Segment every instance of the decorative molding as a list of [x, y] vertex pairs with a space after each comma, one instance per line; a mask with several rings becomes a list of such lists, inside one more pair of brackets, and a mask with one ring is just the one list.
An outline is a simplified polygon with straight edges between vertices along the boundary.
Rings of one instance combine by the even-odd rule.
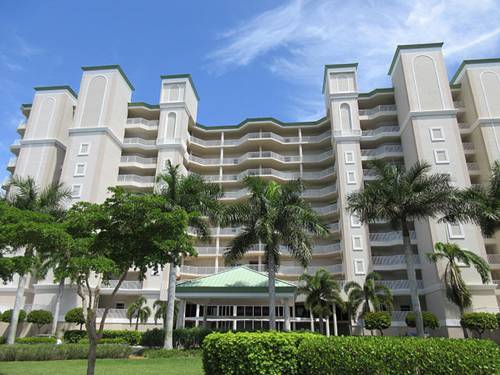
[[46, 138], [48, 139], [26, 139], [20, 140], [20, 145], [23, 146], [30, 146], [45, 145], [50, 146], [52, 145], [60, 148], [64, 150], [66, 150], [66, 146], [60, 141], [56, 139], [50, 138]]

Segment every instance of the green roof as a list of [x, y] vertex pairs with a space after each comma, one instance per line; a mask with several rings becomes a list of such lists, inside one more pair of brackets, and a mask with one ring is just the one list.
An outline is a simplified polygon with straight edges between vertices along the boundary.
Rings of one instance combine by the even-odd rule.
[[158, 104], [155, 105], [144, 102], [130, 102], [129, 104], [128, 102], [128, 107], [144, 107], [150, 109], [158, 109], [160, 108]]
[[196, 126], [202, 129], [207, 130], [235, 129], [237, 129], [249, 123], [256, 122], [271, 122], [281, 126], [301, 126], [316, 125], [326, 120], [326, 116], [320, 119], [315, 121], [297, 122], [283, 122], [279, 120], [272, 117], [259, 117], [257, 118], [248, 118], [235, 125], [229, 125], [209, 126], [203, 125], [199, 123], [196, 123]]
[[66, 90], [76, 99], [77, 99], [77, 95], [73, 89], [70, 86], [66, 85], [62, 85], [58, 86], [50, 86], [34, 87], [34, 90], [37, 91], [43, 91], [62, 90]]
[[366, 93], [359, 93], [358, 97], [367, 98], [373, 96], [377, 94], [387, 94], [394, 93], [394, 88], [378, 88]]
[[392, 60], [388, 73], [388, 75], [391, 75], [400, 51], [403, 50], [409, 49], [430, 48], [438, 48], [442, 47], [444, 43], [443, 42], [440, 42], [436, 43], [418, 44], [398, 45]]
[[[211, 275], [192, 280], [181, 282], [177, 284], [176, 291], [180, 293], [184, 292], [207, 293], [223, 292], [232, 293], [268, 293], [268, 277], [266, 273], [256, 271], [244, 266], [239, 266]], [[292, 293], [296, 291], [296, 286], [288, 282], [276, 279], [276, 293]]]
[[482, 59], [464, 60], [461, 64], [452, 78], [450, 82], [453, 84], [457, 83], [455, 82], [458, 77], [463, 69], [466, 65], [478, 64], [493, 63], [500, 63], [500, 58], [489, 58], [487, 59]]
[[322, 89], [322, 93], [324, 93], [326, 82], [327, 69], [342, 68], [357, 68], [358, 64], [359, 63], [345, 63], [343, 64], [328, 64], [324, 66], [324, 76]]
[[91, 71], [106, 70], [110, 70], [114, 69], [118, 70], [121, 75], [124, 79], [133, 92], [135, 89], [122, 69], [120, 65], [103, 65], [101, 66], [85, 66], [80, 68], [84, 71]]
[[160, 78], [163, 79], [169, 79], [182, 78], [186, 78], [189, 80], [195, 94], [195, 95], [199, 102], [200, 99], [193, 81], [192, 78], [191, 74], [173, 74], [171, 75], [161, 75]]

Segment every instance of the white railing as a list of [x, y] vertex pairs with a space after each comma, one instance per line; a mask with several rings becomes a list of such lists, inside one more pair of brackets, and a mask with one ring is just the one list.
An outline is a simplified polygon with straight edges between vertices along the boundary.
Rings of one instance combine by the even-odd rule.
[[387, 133], [394, 134], [398, 134], [400, 130], [399, 126], [397, 125], [391, 125], [389, 126], [381, 126], [375, 129], [371, 130], [366, 130], [362, 131], [362, 136], [365, 137], [371, 137], [375, 136], [379, 134]]
[[313, 254], [326, 254], [339, 252], [341, 251], [341, 247], [340, 242], [336, 242], [336, 243], [325, 245], [317, 245], [313, 247]]
[[228, 228], [221, 228], [219, 233], [221, 234], [219, 235], [237, 235], [241, 232], [242, 228], [240, 227], [236, 227], [232, 228], [230, 227]]
[[149, 140], [141, 138], [135, 137], [131, 138], [124, 138], [124, 142], [122, 142], [126, 145], [138, 144], [148, 146], [155, 146], [156, 144], [156, 140]]
[[326, 152], [315, 154], [309, 154], [303, 155], [302, 160], [304, 162], [316, 162], [325, 160], [334, 157], [334, 155], [333, 151], [324, 151]]
[[157, 162], [157, 158], [147, 158], [139, 156], [131, 155], [129, 156], [122, 156], [120, 160], [125, 163], [132, 163], [151, 164], [156, 164]]
[[147, 120], [143, 118], [128, 118], [127, 121], [127, 125], [133, 125], [137, 124], [153, 128], [157, 128], [159, 124], [159, 121], [157, 120]]
[[205, 267], [197, 266], [191, 266], [184, 265], [180, 266], [180, 272], [185, 274], [202, 275], [208, 275], [224, 271], [230, 268], [231, 267], [213, 267], [209, 266]]
[[11, 146], [12, 147], [19, 147], [21, 143], [21, 140], [19, 139], [15, 139]]
[[300, 172], [284, 172], [272, 168], [252, 169], [248, 169], [238, 174], [225, 174], [221, 176], [219, 175], [200, 175], [203, 179], [210, 182], [231, 181], [239, 181], [243, 179], [247, 176], [267, 176], [280, 178], [286, 180], [298, 179], [299, 178], [306, 180], [319, 179], [335, 174], [335, 166], [320, 171], [312, 172], [304, 172], [301, 176]]
[[479, 165], [476, 163], [467, 163], [468, 170], [471, 171], [478, 171], [479, 169]]
[[464, 108], [464, 102], [462, 101], [454, 101], [453, 104], [454, 104], [454, 108], [458, 109], [463, 108]]
[[317, 212], [319, 214], [328, 214], [332, 213], [337, 212], [337, 204], [332, 204], [328, 205], [319, 207], [313, 207], [313, 210]]
[[[112, 308], [108, 310], [108, 313], [106, 318], [115, 319], [128, 319], [126, 315], [127, 311], [127, 309], [116, 309]], [[102, 318], [105, 309], [103, 308], [98, 308], [97, 310], [96, 317], [98, 318]]]
[[[124, 280], [120, 286], [119, 290], [135, 290], [142, 289], [142, 282], [137, 280]], [[103, 288], [108, 288], [113, 289], [117, 286], [118, 280], [110, 280], [107, 282], [103, 283]]]
[[193, 155], [188, 155], [187, 157], [189, 161], [195, 162], [202, 165], [216, 165], [220, 164], [221, 160], [220, 158], [204, 158]]
[[339, 223], [331, 223], [333, 224], [328, 224], [327, 227], [330, 232], [338, 232], [340, 229]]
[[25, 304], [23, 308], [23, 310], [24, 310], [28, 313], [34, 310], [43, 310], [52, 311], [52, 305], [40, 304]]
[[262, 152], [250, 152], [246, 153], [241, 156], [237, 157], [222, 158], [202, 158], [197, 156], [191, 155], [188, 156], [188, 159], [203, 165], [237, 165], [242, 163], [247, 160], [262, 159], [273, 159], [278, 160], [282, 162], [288, 163], [293, 162], [300, 162], [300, 155], [282, 155], [274, 152], [268, 151], [264, 151]]
[[131, 174], [126, 174], [124, 175], [118, 175], [118, 182], [131, 182], [144, 183], [149, 184], [154, 183], [156, 177], [152, 176], [143, 176]]
[[469, 142], [464, 142], [463, 144], [462, 142], [463, 148], [466, 151], [474, 151], [474, 144]]
[[459, 129], [462, 130], [470, 130], [470, 125], [467, 123], [458, 123]]
[[488, 254], [487, 256], [489, 264], [500, 264], [500, 254]]
[[337, 191], [336, 185], [331, 185], [333, 186], [328, 186], [324, 188], [318, 189], [307, 189], [303, 191], [302, 196], [302, 197], [307, 198], [318, 197], [322, 197], [329, 194], [336, 193]]
[[219, 140], [204, 140], [197, 137], [191, 136], [190, 135], [189, 140], [191, 143], [195, 143], [203, 146], [214, 147], [220, 147], [221, 145], [221, 141]]
[[[407, 280], [378, 280], [377, 282], [388, 287], [389, 288], [393, 290], [408, 290], [409, 288], [409, 281]], [[423, 289], [423, 281], [421, 280], [417, 280], [417, 288], [419, 289]]]
[[[390, 232], [380, 232], [370, 233], [369, 237], [371, 245], [391, 243], [397, 243], [402, 244], [403, 240], [402, 231], [392, 231]], [[416, 234], [413, 230], [410, 233], [410, 239], [412, 242], [416, 241]]]
[[376, 113], [383, 112], [392, 111], [396, 111], [396, 105], [380, 105], [373, 108], [367, 109], [360, 109], [359, 111], [359, 115], [362, 116], [369, 116]]
[[496, 284], [497, 285], [497, 289], [500, 289], [500, 280], [492, 280], [493, 284]]
[[361, 150], [361, 154], [362, 156], [371, 157], [375, 157], [385, 153], [401, 153], [403, 152], [402, 147], [402, 145], [383, 145], [374, 149], [363, 149]]
[[[406, 260], [405, 255], [395, 255], [393, 256], [372, 256], [372, 261], [374, 266], [385, 266], [402, 265], [406, 265]], [[414, 253], [413, 258], [415, 264], [420, 264], [420, 259], [418, 255]]]
[[271, 139], [276, 140], [282, 143], [296, 143], [300, 142], [300, 137], [284, 137], [274, 133], [270, 132], [261, 132], [257, 133], [249, 133], [242, 137], [237, 139], [224, 139], [223, 146], [237, 146], [249, 140], [262, 139]]
[[217, 247], [213, 247], [196, 247], [196, 250], [199, 255], [215, 255], [217, 252]]
[[327, 139], [330, 139], [332, 135], [332, 133], [330, 130], [315, 136], [303, 136], [301, 140], [305, 143], [318, 143]]

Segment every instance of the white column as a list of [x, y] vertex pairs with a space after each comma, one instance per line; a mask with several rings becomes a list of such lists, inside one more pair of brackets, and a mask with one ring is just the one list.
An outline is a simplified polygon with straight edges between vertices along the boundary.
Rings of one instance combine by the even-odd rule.
[[237, 329], [237, 319], [236, 321], [237, 313], [237, 307], [235, 304], [233, 307], [233, 318], [234, 316], [233, 325], [233, 331], [236, 331]]
[[326, 317], [325, 321], [326, 325], [326, 336], [329, 337], [330, 335], [329, 317]]
[[218, 320], [220, 317], [220, 307], [218, 304], [216, 307], [216, 319], [217, 317], [216, 324], [216, 329], [220, 328], [219, 327], [219, 320]]
[[314, 317], [312, 312], [311, 310], [310, 315], [311, 322], [310, 325], [311, 331], [314, 332]]
[[184, 328], [185, 326], [185, 311], [186, 301], [184, 300], [179, 300], [179, 309], [178, 313], [177, 320], [176, 328]]
[[203, 328], [207, 328], [207, 324], [208, 304], [204, 304], [203, 315]]
[[333, 324], [334, 336], [338, 336], [337, 316], [336, 313], [336, 305], [334, 304], [332, 305], [333, 311]]
[[294, 319], [292, 320], [294, 320], [292, 324], [292, 328], [295, 332], [296, 328], [296, 320], [295, 322], [296, 315], [295, 302], [292, 306], [292, 316]]
[[199, 320], [200, 306], [199, 304], [196, 304], [196, 315], [195, 326], [198, 327], [199, 325]]
[[288, 332], [289, 330], [290, 332], [290, 322], [289, 299], [287, 298], [285, 299], [284, 300], [284, 307], [283, 305], [284, 313], [284, 331]]

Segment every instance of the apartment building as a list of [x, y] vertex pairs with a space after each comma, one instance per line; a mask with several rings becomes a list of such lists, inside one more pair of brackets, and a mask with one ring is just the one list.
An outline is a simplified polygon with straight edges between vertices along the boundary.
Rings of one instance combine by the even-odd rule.
[[[249, 118], [234, 126], [204, 126], [197, 121], [198, 96], [192, 77], [187, 74], [161, 76], [159, 103], [132, 102], [133, 87], [119, 65], [84, 67], [78, 96], [69, 86], [36, 87], [33, 103], [20, 107], [27, 120], [17, 128], [21, 138], [10, 147], [14, 155], [6, 167], [13, 175], [34, 177], [40, 186], [60, 181], [71, 188], [73, 201], [103, 202], [109, 186], [122, 186], [132, 191], [151, 192], [168, 159], [182, 166], [183, 173], [196, 173], [224, 188], [224, 202], [243, 200], [248, 196], [242, 181], [245, 176], [252, 175], [279, 182], [301, 178], [307, 187], [303, 195], [329, 228], [328, 236], [315, 241], [313, 259], [306, 271], [283, 248], [278, 276], [285, 285], [293, 284], [304, 271], [312, 273], [321, 268], [328, 269], [340, 283], [352, 280], [362, 283], [368, 271], [377, 271], [394, 294], [393, 335], [406, 331], [404, 317], [411, 306], [401, 234], [384, 221], [366, 225], [346, 212], [346, 195], [361, 188], [376, 177], [367, 162], [378, 159], [409, 166], [419, 159], [429, 162], [433, 172], [449, 174], [453, 183], [461, 188], [488, 182], [490, 165], [500, 158], [500, 59], [465, 60], [449, 82], [441, 43], [398, 46], [388, 72], [393, 86], [359, 93], [357, 81], [357, 64], [325, 65], [323, 85], [325, 116], [313, 122], [285, 123], [273, 118]], [[475, 270], [464, 267], [462, 271], [473, 296], [473, 311], [498, 311], [497, 285], [500, 281], [500, 235], [483, 237], [478, 227], [471, 224], [450, 225], [426, 220], [413, 223], [411, 232], [422, 308], [437, 314], [442, 326], [437, 334], [454, 336], [461, 335], [458, 311], [446, 298], [442, 277], [444, 264], [430, 264], [425, 255], [437, 241], [454, 242], [483, 256], [491, 265], [493, 283], [484, 286]], [[204, 317], [210, 326], [222, 328], [259, 329], [268, 327], [266, 299], [245, 299], [234, 296], [222, 302], [207, 298], [202, 304], [190, 299], [182, 299], [178, 325], [200, 325]], [[223, 260], [223, 252], [240, 228], [212, 228], [210, 243], [198, 243], [198, 256], [184, 259], [178, 271], [179, 282], [229, 271]], [[150, 303], [159, 298], [165, 299], [168, 274], [167, 269], [140, 282], [132, 271], [122, 286], [108, 319], [110, 326], [128, 325], [125, 316], [126, 307], [139, 295], [145, 295]], [[288, 316], [293, 329], [309, 328], [314, 318], [304, 309], [302, 296], [294, 296], [278, 303], [278, 324], [281, 329]], [[50, 276], [42, 280], [31, 280], [25, 291], [25, 308], [43, 308], [51, 310], [57, 287]], [[249, 269], [265, 271], [262, 244], [256, 244], [240, 263]], [[13, 307], [17, 283], [0, 285], [0, 310]], [[66, 285], [60, 318], [63, 322], [65, 311], [80, 304], [74, 288]], [[347, 319], [338, 310], [330, 329], [347, 332]], [[106, 306], [113, 285], [104, 288], [101, 305]]]

